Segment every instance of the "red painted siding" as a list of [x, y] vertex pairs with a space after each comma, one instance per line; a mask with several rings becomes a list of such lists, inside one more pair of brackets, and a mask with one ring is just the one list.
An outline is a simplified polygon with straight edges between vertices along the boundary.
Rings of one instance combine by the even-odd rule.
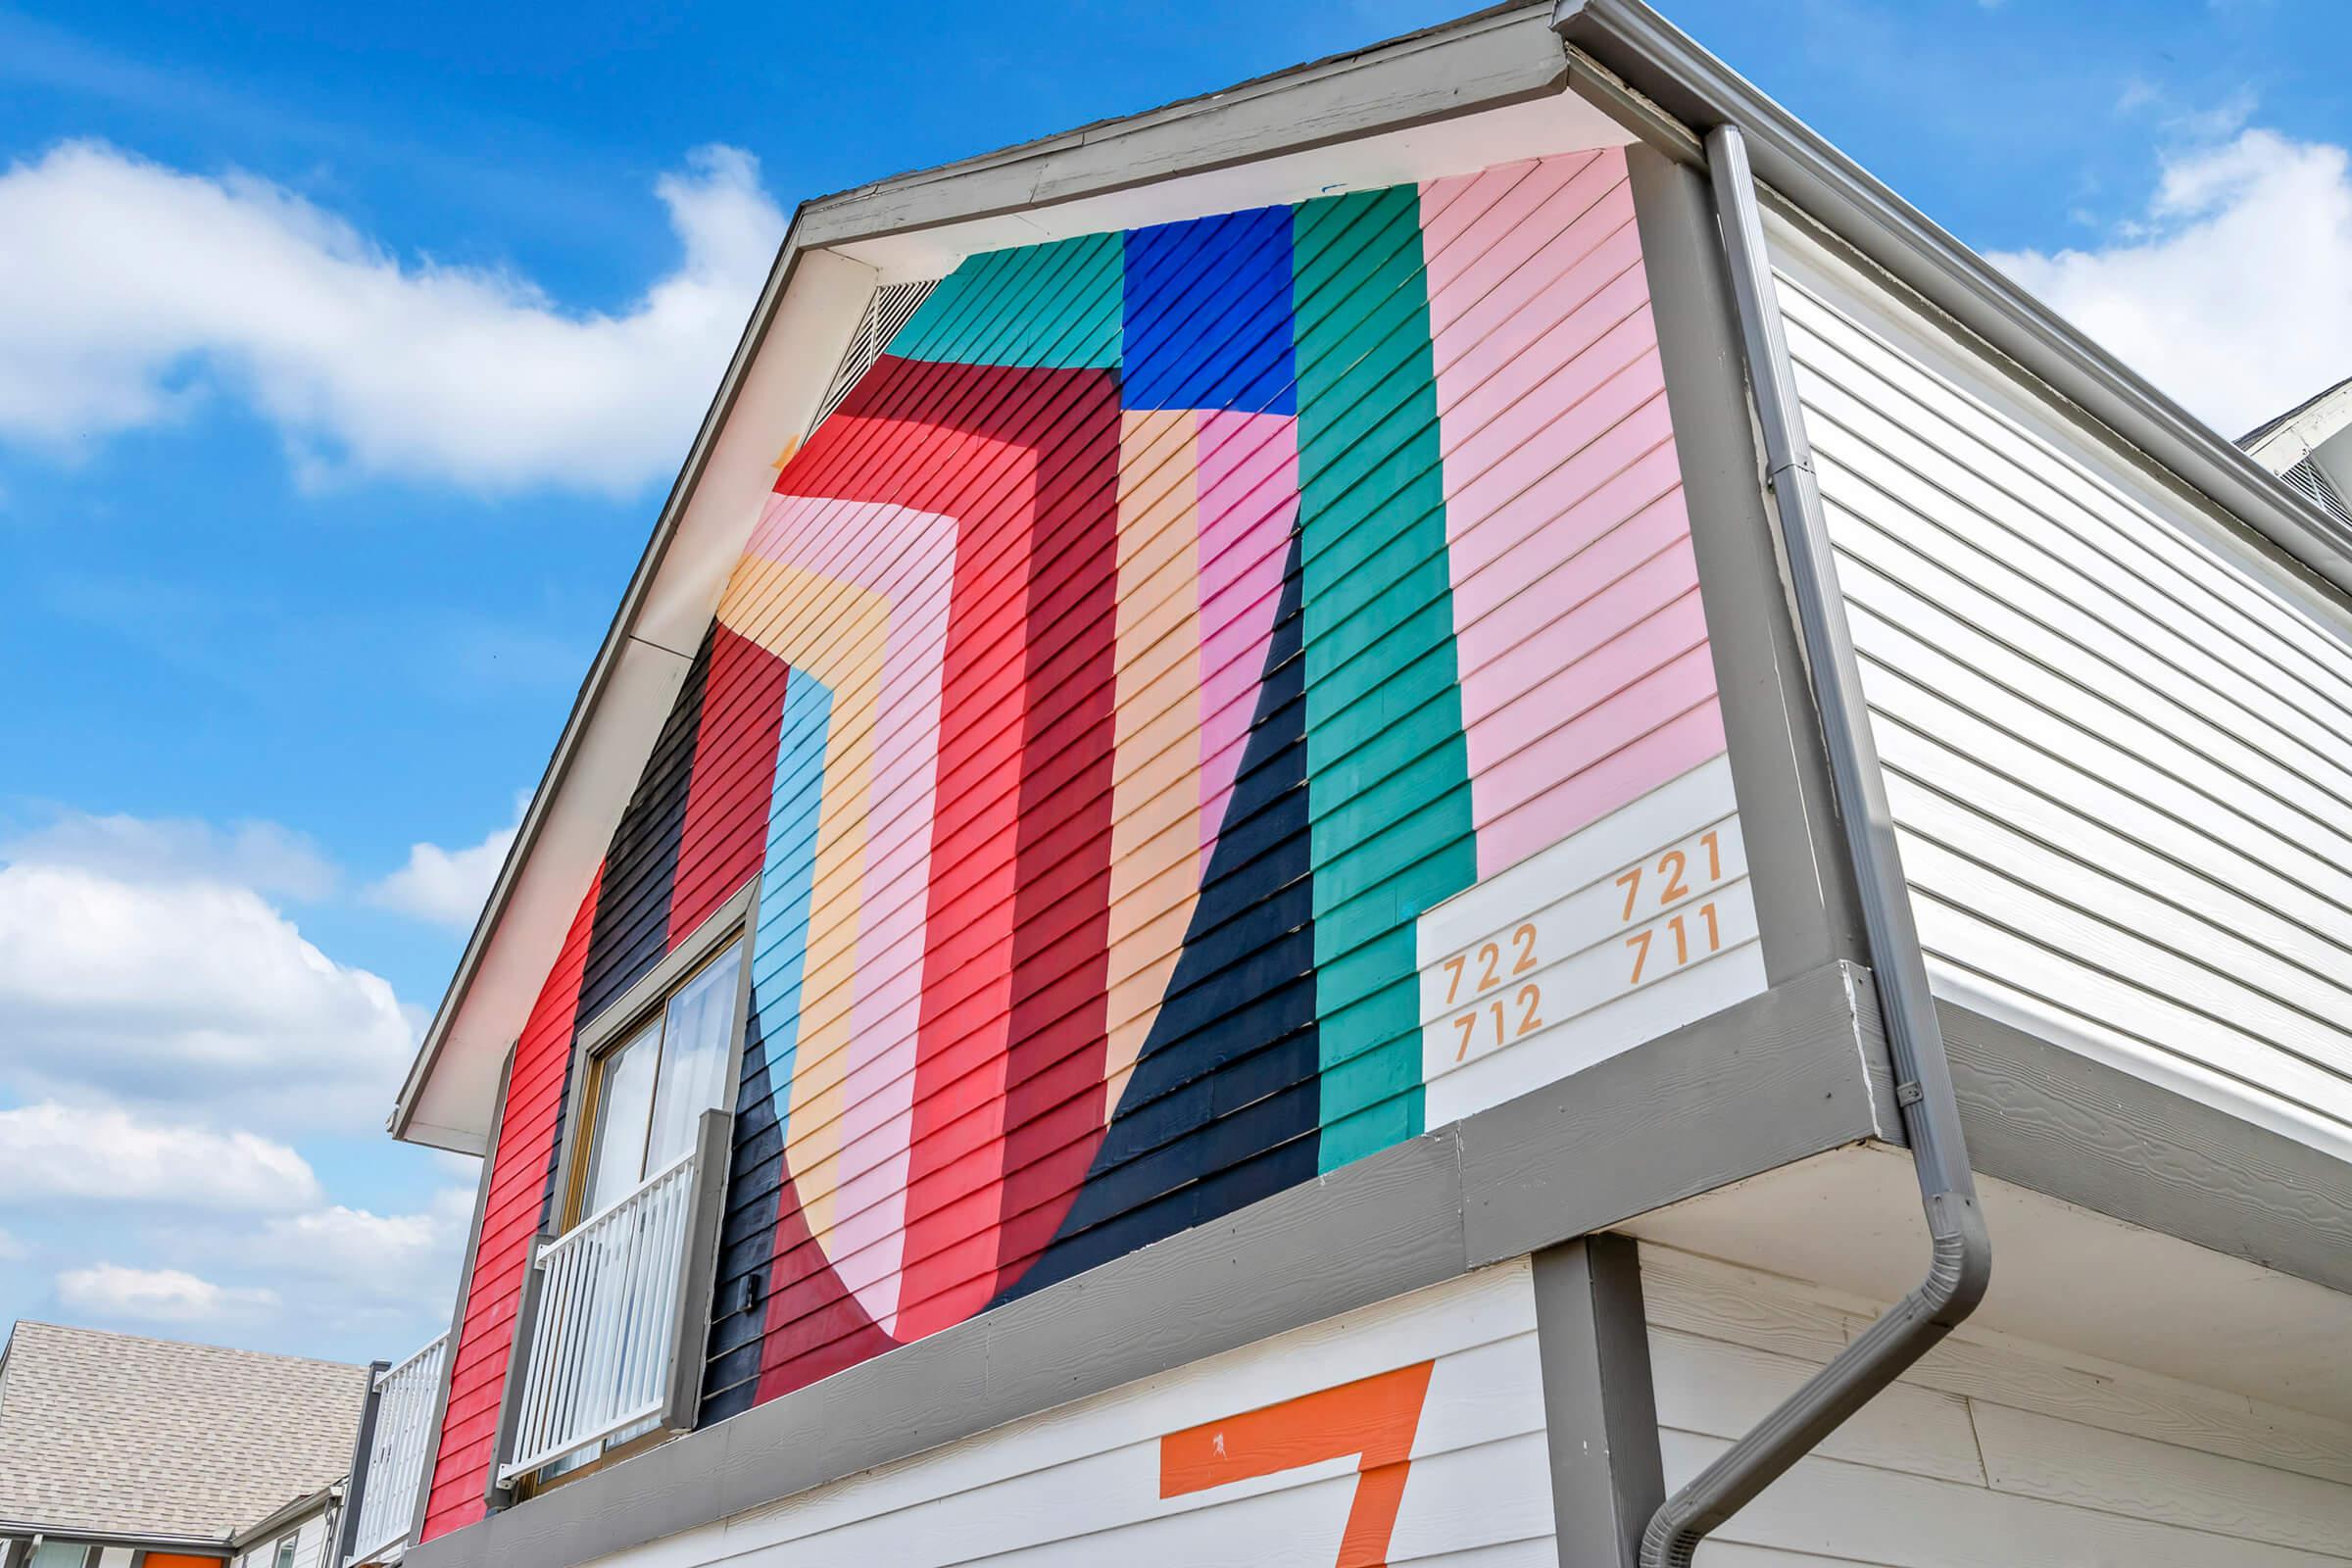
[[492, 1160], [489, 1191], [468, 1292], [455, 1348], [448, 1404], [430, 1478], [430, 1494], [420, 1540], [430, 1540], [483, 1516], [490, 1456], [530, 1241], [541, 1224], [565, 1085], [576, 1007], [602, 878], [601, 870], [589, 889], [518, 1042]]
[[674, 948], [760, 869], [788, 666], [775, 657], [723, 625], [714, 630], [670, 903], [665, 952]]

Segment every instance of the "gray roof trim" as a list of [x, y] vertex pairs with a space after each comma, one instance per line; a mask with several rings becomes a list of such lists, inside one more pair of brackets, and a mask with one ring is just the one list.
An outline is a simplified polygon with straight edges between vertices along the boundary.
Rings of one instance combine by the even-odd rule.
[[391, 1135], [463, 1152], [484, 1152], [470, 1134], [417, 1123], [415, 1110], [618, 663], [737, 398], [788, 289], [799, 257], [823, 247], [1135, 185], [1452, 117], [1560, 91], [1569, 73], [1542, 0], [1517, 0], [1439, 26], [1274, 74], [1214, 93], [801, 204], [765, 285], [594, 661], [387, 1120]]
[[[417, 1050], [386, 1124], [395, 1140], [411, 1137], [416, 1098], [437, 1060], [521, 871], [528, 859], [586, 731], [635, 627], [639, 612], [661, 568], [690, 500], [801, 256], [802, 211], [796, 211], [746, 328], [660, 513], [652, 534], [592, 662], [447, 989]], [[463, 1152], [485, 1153], [487, 1150], [426, 1138], [417, 1140]]]
[[232, 1536], [228, 1542], [232, 1551], [240, 1551], [265, 1539], [280, 1534], [289, 1525], [322, 1509], [340, 1496], [347, 1482], [340, 1479], [305, 1494], [299, 1495]]
[[127, 1545], [207, 1553], [228, 1551], [228, 1538], [224, 1536], [175, 1536], [167, 1534], [95, 1530], [48, 1525], [40, 1521], [0, 1518], [0, 1538], [41, 1536], [49, 1541]]
[[2352, 592], [2352, 532], [2050, 311], [1639, 0], [1558, 0], [1554, 24], [1570, 45], [1687, 131], [1661, 141], [1662, 149], [1694, 158], [1687, 132], [1734, 122], [1744, 130], [1756, 176], [1796, 215], [1821, 226], [2251, 529], [2270, 545], [2342, 592]]

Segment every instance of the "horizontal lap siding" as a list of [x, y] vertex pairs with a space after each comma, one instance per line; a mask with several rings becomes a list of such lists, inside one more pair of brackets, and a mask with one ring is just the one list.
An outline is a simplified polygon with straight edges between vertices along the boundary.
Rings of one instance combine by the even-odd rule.
[[448, 1396], [439, 1442], [428, 1476], [429, 1495], [420, 1539], [428, 1540], [480, 1518], [484, 1510], [491, 1455], [519, 1298], [531, 1243], [542, 1225], [570, 1054], [581, 975], [585, 967], [599, 890], [592, 882], [515, 1048], [491, 1158], [481, 1226], [452, 1357]]
[[1556, 1564], [1532, 1285], [1523, 1261], [1348, 1315], [1098, 1396], [606, 1560], [619, 1568], [640, 1563], [888, 1564], [893, 1568], [938, 1568], [972, 1562], [1050, 1568], [1115, 1561], [1147, 1568], [1216, 1562], [1422, 1562], [1519, 1568]]
[[[1561, 846], [1615, 866], [1736, 815], [1623, 153], [1607, 148], [1440, 180], [974, 256], [941, 283], [783, 466], [612, 844], [572, 983], [583, 1028], [758, 870], [749, 947], [752, 992], [699, 1420], [709, 1423], [1416, 1135], [1425, 1120], [1421, 925], [1432, 909]], [[501, 1249], [556, 1212], [564, 1048], [525, 1072], [540, 1185], [493, 1199]], [[506, 1338], [485, 1331], [459, 1351], [465, 1387], [436, 1510], [478, 1491]], [[1742, 969], [1724, 964], [1580, 1025], [1580, 1051], [1618, 1050], [1730, 1000]], [[1454, 1077], [1448, 1117], [1515, 1091], [1506, 1076]], [[1611, 927], [1599, 947], [1602, 1004], [1628, 991]], [[505, 1251], [479, 1293], [512, 1314], [514, 1275]], [[1538, 1081], [1565, 1070], [1536, 1040], [1510, 1069]], [[1727, 948], [1753, 944], [1751, 916], [1727, 921]]]
[[1843, 273], [1791, 248], [1781, 283], [1783, 307], [1919, 925], [1939, 993], [1970, 999], [2193, 1094], [2323, 1141], [2352, 1139], [2352, 647], [2341, 624], [2325, 621], [2135, 492], [2117, 459], [1956, 370], [1957, 350], [1917, 344], [1886, 324], [1891, 306]]
[[[2326, 1568], [2352, 1558], [2352, 1427], [2159, 1378], [2078, 1370], [2067, 1361], [1959, 1338], [1945, 1342], [1718, 1531], [1697, 1554], [1702, 1568], [1825, 1560], [1897, 1568], [1949, 1568], [1978, 1563], [2129, 1563], [2153, 1568], [2200, 1568], [2220, 1561], [2256, 1568]], [[1676, 1252], [1644, 1248], [1642, 1266], [1666, 1483], [1678, 1487], [1867, 1326], [1866, 1321], [1796, 1286]]]

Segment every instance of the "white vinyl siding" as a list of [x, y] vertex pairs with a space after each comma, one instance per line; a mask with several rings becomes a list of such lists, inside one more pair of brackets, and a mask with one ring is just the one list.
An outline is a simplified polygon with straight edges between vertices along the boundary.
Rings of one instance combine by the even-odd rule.
[[[1199, 1568], [1205, 1564], [1330, 1565], [1337, 1557], [1360, 1485], [1362, 1446], [1329, 1442], [1331, 1407], [1277, 1435], [1240, 1423], [1287, 1415], [1365, 1381], [1414, 1375], [1424, 1380], [1408, 1425], [1362, 1428], [1363, 1406], [1341, 1420], [1357, 1437], [1409, 1430], [1409, 1457], [1384, 1560], [1479, 1568], [1555, 1568], [1549, 1476], [1531, 1272], [1524, 1259], [1290, 1333], [878, 1468], [602, 1561], [633, 1568], [683, 1568], [721, 1562], [775, 1568], [866, 1564], [926, 1568], [987, 1561], [994, 1568]], [[1170, 1446], [1190, 1439], [1192, 1463], [1285, 1456], [1280, 1465], [1245, 1464], [1250, 1473], [1170, 1487]]]
[[1936, 992], [2338, 1152], [2352, 1147], [2352, 640], [2346, 622], [2169, 493], [1883, 290], [1783, 227], [1775, 230], [1779, 292], [1915, 908]]
[[[1824, 1562], [1890, 1568], [1957, 1568], [1995, 1564], [2130, 1564], [2136, 1568], [2332, 1568], [2352, 1558], [2352, 1429], [2316, 1416], [1966, 1329], [1936, 1350], [1720, 1530], [1698, 1554], [1699, 1568], [1787, 1568]], [[1869, 1323], [1868, 1307], [1663, 1248], [1643, 1248], [1642, 1268], [1667, 1485], [1680, 1486]]]

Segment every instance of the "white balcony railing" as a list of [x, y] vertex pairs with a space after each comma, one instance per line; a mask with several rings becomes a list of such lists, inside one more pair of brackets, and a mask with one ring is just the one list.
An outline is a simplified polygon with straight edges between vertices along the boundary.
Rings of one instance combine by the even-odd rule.
[[431, 1429], [449, 1339], [446, 1333], [375, 1377], [373, 1388], [376, 1403], [375, 1422], [361, 1483], [359, 1513], [353, 1537], [354, 1548], [348, 1562], [390, 1560], [405, 1546], [434, 1433]]
[[680, 1292], [686, 1275], [700, 1159], [699, 1150], [652, 1176], [633, 1191], [543, 1248], [536, 1258], [536, 1311], [529, 1326], [510, 1453], [498, 1472], [501, 1486], [662, 1414], [668, 1396]]

